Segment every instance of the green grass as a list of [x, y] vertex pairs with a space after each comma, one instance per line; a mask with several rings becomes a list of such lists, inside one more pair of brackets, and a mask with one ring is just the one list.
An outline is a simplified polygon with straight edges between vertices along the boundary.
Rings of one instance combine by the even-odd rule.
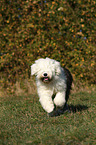
[[85, 91], [86, 92], [81, 91], [83, 92], [71, 93], [70, 98], [68, 103], [70, 107], [71, 111], [71, 113], [66, 113], [60, 116], [54, 117], [49, 118], [46, 113], [42, 108], [38, 100], [37, 93], [36, 95], [20, 96], [14, 96], [4, 97], [0, 98], [0, 145], [31, 145], [39, 144], [40, 145], [91, 145], [95, 145], [96, 141], [96, 110], [96, 92], [94, 91], [89, 91], [91, 92]]

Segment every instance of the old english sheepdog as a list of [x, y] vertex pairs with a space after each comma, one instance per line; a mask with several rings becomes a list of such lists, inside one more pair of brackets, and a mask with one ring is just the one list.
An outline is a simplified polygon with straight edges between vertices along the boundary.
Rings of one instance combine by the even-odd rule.
[[35, 75], [36, 77], [37, 93], [38, 91], [39, 100], [43, 108], [49, 115], [50, 116], [57, 116], [63, 113], [67, 110], [68, 110], [68, 106], [67, 103], [69, 96], [70, 91], [72, 83], [72, 76], [69, 71], [70, 70], [61, 67], [59, 62], [55, 60], [48, 58], [44, 58], [46, 59], [41, 58], [41, 59], [36, 60], [34, 64], [32, 65], [31, 66], [31, 75]]

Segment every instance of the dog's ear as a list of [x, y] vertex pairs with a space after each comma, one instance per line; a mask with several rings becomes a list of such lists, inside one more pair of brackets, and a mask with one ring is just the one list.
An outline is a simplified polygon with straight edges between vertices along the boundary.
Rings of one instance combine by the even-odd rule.
[[61, 69], [60, 62], [56, 61], [55, 62], [55, 71], [56, 75], [59, 75], [60, 74], [62, 70]]
[[31, 65], [31, 75], [36, 75], [37, 71], [37, 65], [34, 63], [35, 64]]

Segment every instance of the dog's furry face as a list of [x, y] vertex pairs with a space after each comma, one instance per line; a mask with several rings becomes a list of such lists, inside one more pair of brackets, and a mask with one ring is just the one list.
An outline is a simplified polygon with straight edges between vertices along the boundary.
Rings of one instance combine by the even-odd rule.
[[45, 83], [49, 83], [54, 77], [55, 76], [60, 74], [61, 73], [61, 69], [60, 64], [58, 61], [51, 59], [48, 58], [44, 59], [42, 58], [35, 61], [35, 62], [31, 67], [31, 75], [36, 75], [37, 79], [38, 79]]

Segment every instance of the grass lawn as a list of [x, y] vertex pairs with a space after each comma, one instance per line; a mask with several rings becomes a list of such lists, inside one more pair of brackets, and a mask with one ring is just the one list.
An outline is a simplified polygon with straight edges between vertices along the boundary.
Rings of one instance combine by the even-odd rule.
[[37, 94], [33, 95], [24, 96], [24, 95], [19, 96], [15, 96], [1, 97], [0, 100], [0, 145], [31, 145], [39, 144], [42, 145], [91, 145], [95, 145], [96, 143], [96, 91], [81, 91], [79, 92], [71, 93], [68, 103], [70, 107], [71, 113], [67, 113], [60, 115], [62, 116], [53, 117], [49, 118], [46, 113], [42, 108], [38, 100]]

